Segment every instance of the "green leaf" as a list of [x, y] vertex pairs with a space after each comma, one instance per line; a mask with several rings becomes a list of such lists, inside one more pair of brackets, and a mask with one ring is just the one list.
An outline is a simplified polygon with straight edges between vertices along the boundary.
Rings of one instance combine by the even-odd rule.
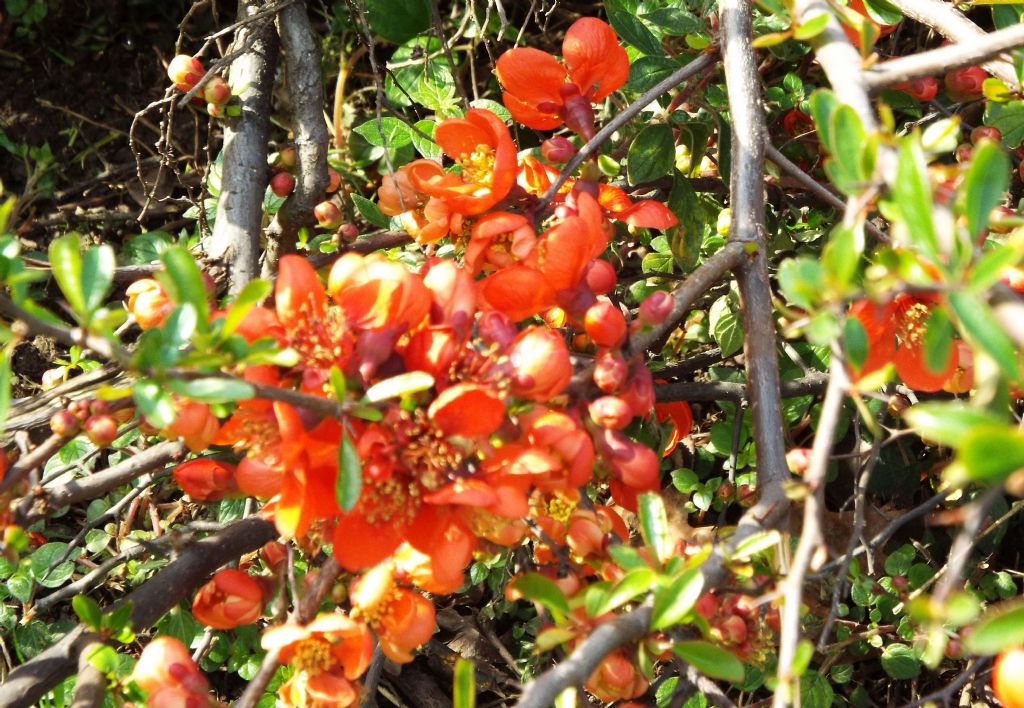
[[405, 123], [397, 118], [385, 116], [381, 118], [379, 126], [375, 118], [365, 122], [354, 128], [354, 131], [362, 136], [373, 146], [395, 149], [411, 143], [413, 133]]
[[809, 105], [819, 138], [830, 154], [834, 154], [834, 146], [832, 130], [832, 115], [840, 104], [835, 94], [826, 89], [818, 89], [810, 96]]
[[667, 516], [663, 499], [659, 493], [645, 493], [638, 496], [638, 512], [640, 523], [641, 533], [646, 544], [651, 547], [659, 561], [663, 562], [671, 556], [671, 544]]
[[[68, 553], [68, 544], [60, 542], [50, 542], [42, 545], [29, 556], [31, 576], [37, 584], [50, 588], [59, 587], [71, 578], [75, 568], [74, 559], [81, 555], [81, 549], [77, 548]], [[59, 563], [56, 562], [67, 554], [67, 558]]]
[[430, 24], [430, 7], [427, 0], [366, 0], [365, 4], [367, 20], [372, 31], [388, 41], [400, 44], [423, 32]]
[[627, 156], [627, 175], [629, 183], [635, 185], [647, 183], [669, 174], [673, 169], [675, 158], [674, 136], [671, 128], [666, 123], [648, 125], [638, 133], [631, 144]]
[[634, 13], [629, 11], [620, 0], [606, 0], [605, 9], [609, 23], [618, 35], [624, 40], [635, 47], [643, 53], [648, 55], [663, 56], [665, 53], [659, 41]]
[[73, 597], [72, 606], [74, 611], [83, 624], [94, 630], [100, 629], [102, 624], [102, 610], [96, 602], [87, 596], [81, 594]]
[[247, 283], [234, 299], [226, 314], [222, 335], [225, 339], [234, 333], [245, 317], [257, 304], [270, 294], [273, 288], [272, 284], [266, 280], [257, 279]]
[[864, 247], [863, 221], [859, 220], [851, 227], [847, 227], [841, 224], [835, 227], [831, 233], [822, 254], [822, 262], [826, 273], [836, 288], [840, 291], [845, 291], [851, 284], [858, 270]]
[[564, 594], [555, 582], [538, 573], [532, 572], [523, 575], [513, 581], [512, 587], [526, 598], [540, 604], [546, 608], [558, 622], [570, 613], [569, 604]]
[[861, 368], [867, 359], [869, 352], [869, 345], [865, 328], [857, 317], [847, 317], [843, 326], [843, 342], [850, 364], [857, 369]]
[[630, 64], [629, 77], [624, 87], [625, 90], [636, 93], [642, 93], [650, 89], [682, 66], [677, 60], [662, 56], [642, 56]]
[[675, 227], [671, 227], [666, 233], [673, 257], [686, 268], [691, 268], [697, 263], [704, 232], [703, 208], [700, 199], [689, 180], [677, 170], [674, 174], [674, 184], [667, 203], [679, 222]]
[[694, 640], [679, 642], [673, 647], [673, 651], [683, 660], [710, 677], [736, 683], [742, 682], [744, 678], [744, 670], [743, 665], [737, 657], [730, 652], [718, 646], [705, 641]]
[[651, 567], [640, 567], [630, 571], [615, 584], [612, 589], [605, 594], [602, 601], [595, 610], [593, 614], [599, 616], [618, 608], [646, 592], [656, 583], [657, 575]]
[[199, 330], [205, 332], [209, 321], [208, 295], [202, 274], [193, 256], [185, 249], [179, 246], [173, 246], [166, 249], [160, 256], [167, 273], [157, 273], [158, 278], [167, 290], [173, 301], [179, 304], [189, 303], [195, 310]]
[[512, 123], [512, 115], [504, 105], [496, 101], [489, 99], [482, 98], [469, 101], [470, 108], [486, 109], [493, 113], [507, 123]]
[[50, 244], [48, 252], [50, 264], [54, 277], [72, 309], [78, 316], [84, 318], [87, 312], [86, 301], [82, 279], [82, 262], [79, 235], [72, 233], [56, 239]]
[[743, 345], [744, 333], [741, 319], [732, 308], [728, 300], [728, 296], [722, 296], [713, 303], [709, 313], [711, 334], [721, 349], [723, 357], [728, 357], [740, 350]]
[[917, 677], [920, 673], [922, 666], [919, 656], [911, 647], [903, 644], [889, 644], [883, 651], [881, 657], [881, 664], [884, 671], [892, 678], [899, 680], [907, 680]]
[[1021, 249], [1014, 244], [1007, 244], [997, 246], [983, 253], [972, 267], [969, 276], [969, 285], [972, 290], [979, 293], [986, 290], [1001, 279], [1006, 269], [1017, 264], [1021, 256]]
[[884, 566], [886, 575], [895, 576], [906, 576], [913, 564], [917, 554], [917, 552], [913, 545], [909, 544], [905, 544], [899, 548], [886, 558]]
[[1010, 161], [1003, 149], [995, 141], [985, 140], [974, 146], [969, 166], [965, 176], [961, 192], [961, 200], [962, 210], [967, 220], [969, 236], [974, 242], [988, 225], [990, 213], [1003, 199], [1009, 184]]
[[[440, 160], [443, 154], [441, 147], [435, 142], [424, 137], [417, 132], [413, 131], [411, 135], [412, 142], [417, 151], [424, 157], [430, 159]], [[432, 120], [424, 119], [418, 121], [414, 124], [416, 129], [422, 133], [432, 138], [438, 124]]]
[[912, 244], [923, 252], [926, 256], [935, 257], [938, 253], [938, 239], [932, 218], [933, 204], [931, 185], [923, 153], [916, 135], [911, 135], [903, 140], [899, 150], [896, 180], [893, 186], [893, 203], [902, 216]]
[[118, 654], [112, 647], [105, 645], [95, 646], [95, 648], [86, 659], [101, 673], [107, 675], [116, 673], [119, 663]]
[[902, 417], [922, 438], [948, 447], [957, 448], [961, 446], [967, 434], [978, 426], [1000, 426], [1003, 422], [999, 418], [984, 410], [972, 407], [960, 401], [933, 401], [918, 404], [905, 411]]
[[343, 435], [338, 454], [338, 473], [335, 490], [337, 501], [342, 510], [347, 513], [353, 509], [360, 497], [362, 485], [362, 472], [360, 458], [352, 441], [346, 431]]
[[158, 429], [165, 428], [173, 423], [176, 417], [176, 408], [169, 394], [163, 390], [159, 384], [151, 380], [141, 380], [134, 385], [133, 392], [133, 397], [140, 411], [146, 418], [149, 423]]
[[456, 662], [454, 674], [453, 699], [453, 708], [475, 708], [476, 702], [475, 662], [461, 657]]
[[966, 637], [964, 646], [969, 653], [983, 655], [994, 655], [1006, 648], [1024, 644], [1024, 603], [1018, 600], [1013, 602], [999, 604], [989, 610], [974, 627], [971, 633]]
[[823, 12], [805, 21], [800, 23], [794, 32], [794, 38], [798, 40], [805, 41], [817, 36], [824, 30], [832, 13], [828, 12]]
[[820, 262], [803, 257], [784, 260], [779, 268], [778, 275], [779, 286], [784, 294], [793, 304], [805, 309], [813, 309], [826, 290], [825, 273], [824, 267]]
[[699, 568], [692, 568], [685, 571], [668, 585], [658, 588], [655, 593], [654, 598], [651, 625], [652, 630], [662, 630], [681, 622], [686, 615], [691, 611], [703, 591], [704, 577]]
[[208, 377], [184, 381], [180, 380], [169, 382], [169, 387], [178, 393], [198, 402], [213, 403], [219, 403], [250, 399], [256, 395], [252, 384], [243, 380], [217, 377]]
[[987, 102], [984, 118], [984, 124], [998, 128], [1001, 132], [1002, 143], [1009, 148], [1018, 148], [1024, 141], [1024, 101], [1017, 100], [1006, 103], [999, 103], [991, 101]]
[[102, 305], [113, 281], [116, 259], [113, 249], [106, 244], [89, 249], [84, 255], [81, 274], [82, 282], [82, 289], [86, 310], [90, 314]]
[[998, 322], [985, 302], [979, 296], [963, 291], [949, 293], [949, 300], [954, 312], [958, 319], [963, 333], [971, 342], [987, 352], [996, 361], [1007, 380], [1018, 380], [1018, 366], [1017, 353], [1013, 343], [1006, 331]]
[[5, 348], [0, 356], [0, 432], [6, 430], [6, 423], [11, 397], [11, 376], [10, 349]]
[[967, 432], [961, 442], [955, 464], [947, 468], [947, 476], [952, 484], [961, 485], [964, 480], [984, 484], [1002, 483], [1011, 473], [1024, 466], [1024, 436], [1013, 427], [1009, 426], [976, 425]]
[[932, 373], [939, 373], [945, 370], [953, 342], [954, 329], [944, 307], [938, 306], [932, 308], [924, 334], [925, 365]]
[[[382, 228], [388, 228], [390, 224], [390, 218], [381, 212], [377, 204], [357, 194], [351, 194], [352, 200], [357, 211], [366, 221], [375, 226]], [[415, 205], [409, 205], [410, 208]]]
[[434, 379], [429, 373], [421, 371], [411, 371], [384, 380], [370, 387], [365, 394], [365, 400], [372, 403], [408, 395], [430, 389], [434, 384]]
[[347, 384], [343, 374], [337, 366], [332, 366], [329, 373], [329, 379], [334, 397], [340, 403], [344, 404], [346, 396]]
[[696, 32], [702, 28], [702, 21], [682, 7], [668, 7], [656, 9], [641, 15], [642, 19], [658, 26], [665, 35], [676, 36], [684, 36], [690, 33]]

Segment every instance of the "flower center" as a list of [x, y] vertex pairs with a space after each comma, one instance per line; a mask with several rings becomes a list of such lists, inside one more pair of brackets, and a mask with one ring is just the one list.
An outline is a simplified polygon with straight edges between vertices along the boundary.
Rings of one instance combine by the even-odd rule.
[[342, 308], [328, 304], [322, 319], [313, 317], [303, 308], [303, 316], [288, 329], [289, 345], [301, 355], [300, 360], [305, 368], [328, 370], [333, 366], [344, 367], [351, 355], [353, 347], [353, 339], [344, 318], [344, 312]]
[[463, 179], [468, 182], [486, 186], [490, 186], [492, 181], [495, 161], [495, 149], [485, 144], [478, 144], [472, 153], [461, 153], [456, 162], [460, 168]]
[[330, 643], [321, 637], [311, 637], [301, 641], [296, 648], [292, 663], [298, 672], [305, 672], [311, 676], [315, 676], [328, 670], [334, 664]]
[[915, 303], [906, 310], [901, 319], [901, 327], [899, 333], [900, 339], [906, 344], [910, 346], [916, 346], [920, 343], [923, 336], [930, 311], [929, 307], [922, 303]]

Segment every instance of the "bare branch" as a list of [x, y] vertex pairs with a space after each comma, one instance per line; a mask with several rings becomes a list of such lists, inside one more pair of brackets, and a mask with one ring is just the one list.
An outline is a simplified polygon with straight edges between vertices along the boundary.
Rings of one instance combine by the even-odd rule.
[[[741, 401], [746, 397], [748, 390], [746, 384], [716, 381], [718, 382], [678, 382], [654, 385], [658, 402], [681, 401], [713, 401], [718, 400]], [[813, 374], [797, 379], [782, 381], [780, 388], [781, 397], [788, 398], [819, 394], [825, 390], [829, 379], [827, 374]]]
[[874, 90], [902, 82], [944, 73], [957, 69], [983, 63], [1009, 50], [1024, 46], [1024, 24], [1017, 24], [994, 32], [961, 39], [954, 44], [884, 62], [874, 66], [864, 72], [864, 82], [868, 88]]
[[[952, 5], [942, 0], [893, 0], [892, 4], [906, 16], [934, 30], [949, 40], [959, 43], [987, 37], [986, 33], [971, 21]], [[982, 67], [1007, 84], [1012, 91], [1020, 90], [1020, 85], [1012, 65], [1008, 62], [996, 60], [985, 63]]]

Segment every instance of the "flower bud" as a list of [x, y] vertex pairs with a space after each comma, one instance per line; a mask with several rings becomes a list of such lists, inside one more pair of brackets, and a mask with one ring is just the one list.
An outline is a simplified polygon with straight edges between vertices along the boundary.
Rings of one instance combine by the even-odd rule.
[[498, 310], [489, 310], [481, 313], [478, 325], [478, 334], [484, 342], [495, 345], [501, 350], [505, 350], [511, 345], [518, 333], [516, 325], [508, 315]]
[[211, 77], [204, 86], [202, 90], [203, 98], [209, 103], [222, 106], [230, 100], [232, 94], [230, 87], [225, 79], [217, 75]]
[[610, 348], [619, 346], [625, 340], [627, 329], [626, 321], [620, 309], [608, 300], [600, 300], [587, 308], [584, 320], [584, 327], [588, 335], [594, 343], [601, 347], [606, 347]]
[[279, 197], [286, 197], [291, 194], [295, 186], [295, 178], [288, 172], [282, 171], [274, 174], [270, 180], [270, 187], [273, 193]]
[[277, 157], [274, 164], [283, 168], [286, 170], [290, 170], [296, 167], [297, 163], [297, 153], [294, 146], [286, 146], [279, 149]]
[[336, 229], [343, 223], [343, 216], [337, 205], [330, 201], [325, 201], [318, 204], [314, 208], [314, 214], [320, 227], [330, 230]]
[[593, 378], [597, 387], [606, 393], [613, 393], [621, 387], [628, 374], [628, 366], [622, 356], [618, 352], [605, 351], [597, 356]]
[[546, 402], [561, 393], [569, 383], [572, 373], [572, 367], [567, 348], [561, 336], [556, 332], [537, 326], [532, 326], [523, 330], [512, 343], [509, 353], [509, 361], [512, 371], [512, 391], [515, 396], [541, 402]]
[[152, 696], [158, 690], [171, 688], [182, 689], [205, 698], [205, 693], [209, 688], [209, 684], [191, 657], [190, 652], [178, 639], [165, 635], [155, 638], [145, 647], [131, 675], [131, 679]]
[[945, 77], [945, 84], [947, 93], [951, 99], [961, 102], [981, 97], [983, 93], [983, 83], [987, 77], [985, 70], [977, 66], [970, 66], [947, 73]]
[[790, 450], [786, 454], [786, 459], [787, 465], [791, 473], [801, 476], [803, 476], [809, 468], [811, 459], [811, 450], [808, 448], [795, 448]]
[[603, 396], [591, 402], [588, 409], [591, 418], [601, 427], [607, 429], [620, 430], [626, 427], [634, 417], [633, 412], [628, 403], [618, 396]]
[[206, 458], [199, 458], [184, 463], [175, 468], [173, 475], [175, 481], [189, 497], [196, 501], [203, 502], [216, 502], [228, 497], [238, 496], [239, 491], [235, 478], [235, 470], [234, 466], [218, 461]]
[[639, 320], [646, 325], [658, 325], [665, 321], [672, 311], [674, 306], [674, 301], [672, 296], [666, 291], [657, 290], [649, 294], [640, 304], [638, 314]]
[[977, 144], [984, 139], [989, 139], [999, 143], [1002, 139], [1002, 134], [1000, 130], [993, 126], [982, 125], [975, 127], [971, 132], [970, 137], [972, 144]]
[[225, 569], [217, 572], [211, 580], [199, 589], [195, 597], [192, 608], [193, 614], [198, 621], [204, 625], [215, 629], [226, 630], [254, 622], [261, 616], [266, 597], [264, 585], [260, 580], [236, 569]]
[[98, 447], [108, 447], [118, 436], [117, 424], [113, 417], [109, 415], [93, 415], [87, 418], [83, 426], [83, 430], [90, 441]]
[[287, 560], [287, 548], [283, 543], [276, 541], [270, 541], [263, 546], [260, 550], [260, 556], [268, 568], [273, 572], [277, 572]]
[[346, 222], [339, 227], [338, 232], [343, 242], [348, 243], [354, 242], [359, 236], [359, 231], [358, 227], [350, 222]]
[[328, 173], [328, 184], [325, 191], [330, 194], [335, 192], [339, 189], [341, 182], [341, 174], [332, 168], [328, 167], [327, 171]]
[[73, 413], [66, 409], [57, 412], [52, 416], [49, 423], [52, 432], [56, 435], [64, 437], [73, 437], [79, 431], [80, 421]]
[[605, 295], [611, 292], [614, 288], [617, 281], [617, 277], [615, 269], [608, 261], [601, 259], [594, 259], [587, 267], [585, 273], [585, 283], [594, 295]]
[[541, 153], [544, 159], [555, 164], [562, 164], [568, 162], [576, 153], [576, 148], [570, 140], [563, 136], [554, 136], [542, 142], [541, 149]]
[[147, 278], [133, 282], [126, 290], [128, 301], [128, 310], [132, 313], [140, 327], [144, 330], [160, 326], [173, 309], [173, 304], [161, 285], [156, 280]]
[[173, 58], [168, 66], [167, 72], [168, 76], [178, 89], [186, 93], [195, 86], [205, 73], [202, 63], [194, 57], [186, 55], [178, 55]]
[[906, 93], [916, 100], [921, 101], [929, 101], [935, 98], [939, 90], [939, 82], [933, 77], [925, 77], [906, 82], [904, 82], [893, 85], [893, 89], [902, 91]]

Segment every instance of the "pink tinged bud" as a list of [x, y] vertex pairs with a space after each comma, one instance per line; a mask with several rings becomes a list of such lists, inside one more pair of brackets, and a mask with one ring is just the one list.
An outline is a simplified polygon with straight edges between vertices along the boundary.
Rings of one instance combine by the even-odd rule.
[[314, 214], [320, 227], [330, 230], [337, 229], [342, 223], [342, 214], [337, 205], [330, 201], [325, 201], [318, 204], [314, 209]]
[[538, 326], [533, 326], [522, 331], [512, 343], [509, 353], [509, 360], [512, 371], [512, 391], [515, 396], [541, 402], [546, 402], [561, 393], [569, 383], [572, 373], [572, 366], [564, 340], [558, 333]]
[[286, 146], [279, 150], [276, 164], [290, 170], [297, 165], [297, 158], [296, 149], [292, 146]]
[[964, 101], [983, 96], [983, 84], [988, 74], [979, 66], [970, 66], [948, 73], [945, 77], [945, 83], [947, 91], [951, 98], [957, 101]]
[[334, 193], [339, 189], [341, 181], [341, 175], [335, 169], [328, 167], [328, 185], [326, 189], [326, 193]]
[[982, 125], [974, 128], [971, 132], [970, 137], [972, 143], [976, 144], [984, 139], [989, 139], [999, 143], [1002, 139], [1002, 134], [1000, 130], [993, 126]]
[[83, 426], [83, 430], [90, 441], [98, 447], [107, 447], [117, 438], [118, 434], [116, 421], [109, 415], [92, 415], [85, 422]]
[[602, 259], [594, 259], [587, 267], [585, 274], [585, 281], [588, 288], [596, 295], [605, 295], [611, 292], [614, 288], [617, 282], [617, 277], [615, 269], [609, 262]]
[[215, 118], [223, 117], [225, 113], [225, 108], [223, 104], [207, 103], [207, 111], [209, 115]]
[[541, 153], [544, 159], [551, 163], [560, 164], [568, 162], [576, 153], [576, 148], [570, 140], [563, 136], [555, 136], [544, 141], [541, 146]]
[[595, 135], [594, 124], [594, 112], [590, 101], [579, 94], [579, 89], [573, 84], [563, 84], [560, 91], [564, 100], [562, 112], [566, 125], [586, 140], [590, 140]]
[[295, 179], [289, 172], [278, 172], [270, 179], [270, 187], [273, 193], [279, 197], [285, 197], [292, 193], [295, 185]]
[[795, 448], [788, 451], [786, 455], [787, 466], [791, 472], [797, 475], [804, 475], [810, 466], [811, 456], [811, 450], [808, 448]]
[[72, 413], [68, 410], [61, 410], [54, 414], [50, 420], [50, 427], [52, 432], [63, 437], [71, 437], [78, 433], [80, 423], [79, 419]]
[[611, 394], [620, 388], [628, 375], [628, 366], [622, 356], [616, 352], [605, 352], [598, 355], [593, 376], [595, 384], [603, 391]]
[[359, 228], [350, 222], [343, 223], [338, 231], [343, 241], [347, 243], [355, 242], [359, 235]]
[[620, 430], [627, 426], [633, 418], [633, 412], [630, 406], [621, 398], [614, 396], [603, 396], [593, 401], [589, 407], [589, 413], [594, 422], [605, 429]]
[[639, 307], [639, 317], [640, 321], [647, 325], [657, 325], [663, 323], [671, 313], [673, 308], [674, 302], [672, 296], [668, 293], [664, 291], [654, 291], [646, 297]]
[[230, 100], [231, 96], [231, 90], [227, 82], [221, 76], [213, 76], [205, 85], [203, 89], [203, 97], [209, 103], [222, 106]]
[[167, 70], [168, 76], [179, 90], [187, 92], [195, 86], [205, 73], [202, 63], [196, 58], [186, 55], [177, 55], [171, 60]]

